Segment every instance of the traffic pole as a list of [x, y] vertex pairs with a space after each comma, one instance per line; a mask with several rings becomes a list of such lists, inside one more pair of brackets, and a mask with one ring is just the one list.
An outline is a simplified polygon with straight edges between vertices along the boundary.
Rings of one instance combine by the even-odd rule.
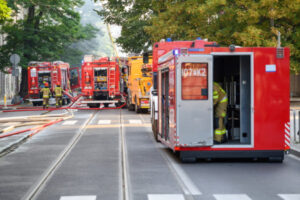
[[4, 108], [7, 109], [7, 103], [6, 94], [4, 94]]

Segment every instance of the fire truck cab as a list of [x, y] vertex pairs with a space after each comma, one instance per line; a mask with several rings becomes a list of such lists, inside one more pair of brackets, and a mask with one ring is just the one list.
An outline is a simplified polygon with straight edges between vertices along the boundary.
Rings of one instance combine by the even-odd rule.
[[[57, 61], [53, 62], [30, 62], [28, 68], [28, 89], [29, 99], [33, 104], [33, 106], [42, 105], [43, 100], [42, 99], [42, 93], [39, 91], [44, 87], [44, 83], [47, 82], [51, 91], [53, 91], [57, 84], [59, 83], [64, 91], [70, 92], [70, 82], [69, 78], [70, 70], [69, 64], [61, 61]], [[65, 104], [71, 100], [67, 96], [63, 96], [63, 103]], [[55, 104], [55, 98], [50, 98], [50, 104]]]
[[91, 108], [95, 108], [99, 107], [102, 102], [106, 108], [109, 104], [114, 103], [116, 107], [120, 106], [123, 100], [121, 95], [120, 88], [120, 72], [118, 63], [115, 61], [111, 61], [109, 58], [105, 57], [97, 60], [92, 61], [83, 63], [81, 71], [82, 73], [82, 94], [86, 99], [81, 103], [85, 103]]
[[[157, 132], [153, 135], [161, 142], [179, 154], [182, 161], [194, 161], [198, 158], [266, 158], [271, 160], [282, 161], [284, 157], [284, 151], [289, 148], [289, 48], [248, 48], [231, 46], [227, 47], [218, 47], [214, 45], [209, 45], [203, 40], [195, 40], [190, 47], [178, 47], [159, 57], [158, 62], [158, 78], [157, 82], [158, 92], [158, 115]], [[214, 130], [216, 126], [214, 115], [213, 94], [213, 82], [219, 83], [226, 92], [228, 99], [227, 114], [225, 118], [226, 134], [227, 141], [223, 143], [214, 142]]]

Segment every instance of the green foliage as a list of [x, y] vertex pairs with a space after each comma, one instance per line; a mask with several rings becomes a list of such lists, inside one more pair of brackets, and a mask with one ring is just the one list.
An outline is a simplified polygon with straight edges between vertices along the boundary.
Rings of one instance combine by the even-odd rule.
[[9, 56], [14, 53], [20, 54], [21, 59], [20, 66], [23, 67], [22, 75], [21, 90], [20, 94], [23, 96], [26, 95], [27, 81], [27, 75], [26, 71], [28, 63], [31, 61], [49, 61], [60, 60], [63, 58], [71, 58], [67, 55], [83, 57], [83, 52], [81, 52], [77, 49], [72, 48], [71, 44], [94, 37], [96, 29], [90, 25], [82, 26], [80, 23], [80, 14], [75, 10], [84, 4], [81, 0], [27, 0], [8, 0], [8, 5], [13, 9], [13, 13], [18, 14], [24, 9], [26, 14], [25, 14], [24, 18], [16, 21], [6, 21], [3, 25], [0, 34], [6, 35], [5, 39], [6, 43], [0, 47], [0, 70], [10, 65], [9, 60]]
[[10, 18], [11, 9], [7, 6], [7, 4], [6, 0], [0, 0], [0, 23], [2, 23], [6, 20]]
[[136, 0], [124, 0], [126, 1], [118, 0], [111, 0], [109, 1], [102, 2], [103, 8], [102, 10], [97, 10], [97, 12], [103, 19], [105, 23], [113, 24], [121, 26], [122, 30], [121, 35], [116, 41], [122, 48], [125, 52], [138, 53], [145, 51], [151, 46], [150, 39], [150, 35], [145, 32], [144, 27], [150, 25], [150, 21], [152, 13], [152, 1]]
[[26, 10], [24, 18], [19, 20], [15, 23], [11, 21], [4, 24], [0, 33], [7, 35], [6, 40], [6, 44], [0, 47], [0, 69], [9, 66], [9, 56], [13, 53], [18, 53], [21, 57], [21, 66], [26, 67], [30, 61], [49, 61], [58, 60], [65, 56], [63, 54], [70, 54], [79, 53], [79, 51], [70, 47], [71, 44], [76, 42], [94, 37], [96, 29], [89, 25], [83, 27], [80, 23], [80, 14], [74, 9], [82, 6], [83, 2], [80, 0], [54, 0], [50, 1], [46, 0], [33, 0], [29, 1], [25, 0], [9, 0], [8, 4], [13, 9], [15, 14], [21, 12], [20, 7]]
[[175, 39], [186, 40], [194, 39], [199, 36], [206, 38], [212, 41], [217, 41], [219, 44], [227, 46], [233, 44], [245, 46], [275, 47], [277, 44], [277, 34], [280, 30], [282, 37], [282, 46], [288, 46], [291, 50], [291, 70], [297, 73], [300, 71], [300, 27], [300, 0], [257, 0], [253, 1], [245, 0], [187, 0], [183, 1], [171, 0], [165, 1], [166, 10], [151, 18], [151, 25], [145, 28], [146, 32], [150, 35], [153, 42], [170, 36]]
[[279, 30], [281, 32], [282, 46], [288, 46], [291, 50], [291, 70], [296, 73], [300, 72], [300, 0], [191, 0], [153, 0], [149, 1], [135, 0], [109, 0], [104, 3], [104, 9], [98, 12], [107, 23], [122, 25], [122, 35], [117, 40], [120, 45], [128, 52], [134, 52], [138, 53], [150, 44], [159, 41], [164, 38], [170, 37], [174, 40], [193, 40], [198, 37], [207, 38], [211, 41], [215, 41], [222, 45], [226, 46], [233, 44], [243, 46], [276, 47], [277, 43], [277, 35]]

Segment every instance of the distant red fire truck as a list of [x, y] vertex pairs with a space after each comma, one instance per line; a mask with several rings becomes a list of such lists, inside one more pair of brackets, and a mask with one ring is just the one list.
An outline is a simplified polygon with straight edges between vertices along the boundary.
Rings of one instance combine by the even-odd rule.
[[[35, 106], [42, 105], [43, 100], [42, 99], [42, 94], [40, 91], [44, 86], [45, 81], [49, 84], [49, 88], [53, 91], [56, 85], [59, 83], [64, 91], [70, 92], [70, 78], [69, 80], [70, 72], [70, 68], [69, 64], [61, 61], [54, 62], [30, 62], [28, 68], [28, 91], [29, 99], [33, 104]], [[64, 95], [63, 100], [64, 105], [70, 101], [68, 97]], [[50, 100], [50, 104], [53, 104], [54, 99], [52, 97]]]
[[[290, 144], [289, 125], [289, 57], [290, 53], [288, 48], [237, 47], [232, 45], [228, 47], [218, 47], [216, 43], [208, 42], [200, 39], [195, 41], [189, 41], [178, 43], [174, 42], [175, 46], [164, 44], [168, 42], [156, 43], [153, 48], [153, 56], [155, 60], [155, 49], [161, 48], [160, 54], [157, 58], [157, 74], [158, 108], [157, 112], [158, 120], [155, 126], [154, 137], [179, 154], [182, 161], [194, 161], [198, 158], [264, 158], [281, 162], [284, 157], [284, 151], [288, 149]], [[228, 99], [227, 113], [225, 120], [227, 141], [221, 143], [214, 142], [214, 128], [216, 124], [214, 121], [213, 88], [213, 82], [218, 82], [226, 92]], [[164, 45], [168, 52], [164, 51]]]
[[98, 108], [102, 103], [106, 107], [113, 103], [118, 107], [124, 102], [122, 95], [120, 91], [120, 73], [119, 64], [115, 61], [110, 60], [107, 56], [96, 60], [84, 62], [81, 69], [82, 84], [82, 95], [86, 98], [81, 103], [87, 103], [88, 106], [92, 108]]

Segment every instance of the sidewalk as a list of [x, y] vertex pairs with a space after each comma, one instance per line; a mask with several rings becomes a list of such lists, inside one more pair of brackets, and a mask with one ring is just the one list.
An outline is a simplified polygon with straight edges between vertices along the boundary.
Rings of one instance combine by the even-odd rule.
[[291, 143], [291, 146], [290, 153], [298, 157], [300, 157], [300, 143], [295, 144]]

